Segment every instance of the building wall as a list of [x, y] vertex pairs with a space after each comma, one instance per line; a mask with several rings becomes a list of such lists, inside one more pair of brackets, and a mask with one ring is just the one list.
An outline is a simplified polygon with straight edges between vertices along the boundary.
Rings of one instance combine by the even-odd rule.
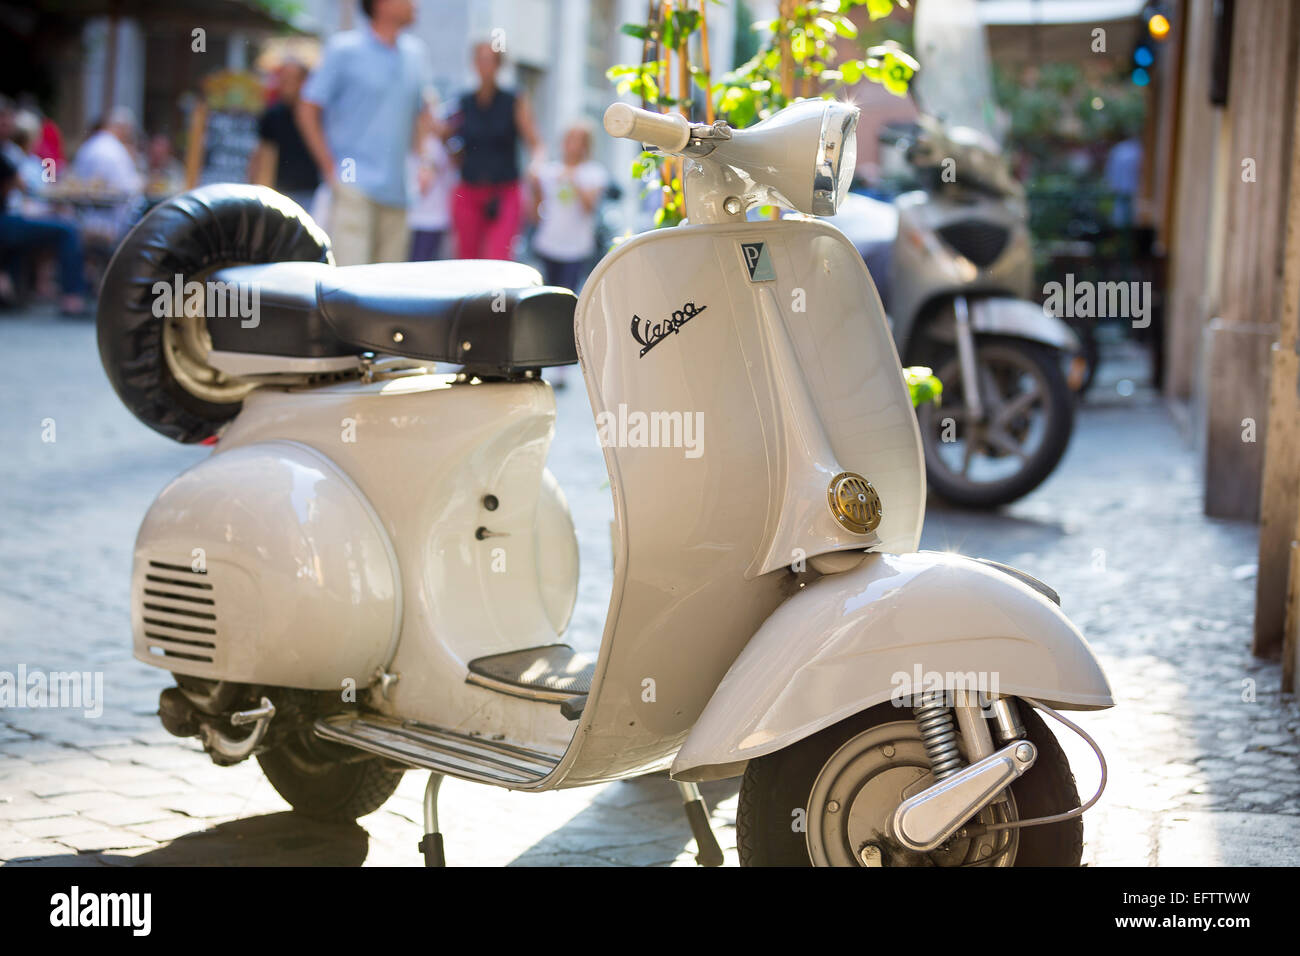
[[1169, 281], [1167, 319], [1165, 395], [1180, 402], [1191, 402], [1200, 375], [1202, 342], [1208, 322], [1217, 309], [1217, 301], [1207, 283], [1211, 257], [1217, 245], [1212, 220], [1216, 206], [1214, 185], [1221, 171], [1217, 166], [1222, 111], [1209, 102], [1209, 78], [1214, 39], [1210, 9], [1214, 0], [1188, 0], [1184, 14], [1175, 21], [1184, 33], [1172, 40], [1184, 42], [1177, 123], [1178, 143], [1173, 169], [1174, 191], [1171, 226], [1166, 242], [1169, 249]]
[[1292, 4], [1277, 4], [1262, 0], [1236, 0], [1232, 46], [1231, 81], [1224, 120], [1229, 126], [1230, 144], [1225, 173], [1217, 182], [1223, 190], [1226, 214], [1220, 307], [1207, 335], [1208, 381], [1205, 509], [1209, 515], [1257, 520], [1268, 418], [1269, 351], [1277, 336], [1290, 143], [1290, 123], [1300, 10]]
[[82, 35], [84, 56], [81, 73], [84, 124], [88, 124], [118, 106], [127, 106], [141, 119], [144, 106], [144, 73], [145, 67], [144, 40], [140, 25], [133, 19], [119, 19], [116, 34], [116, 54], [113, 83], [110, 91], [106, 78], [112, 37], [109, 18], [98, 18], [87, 22]]

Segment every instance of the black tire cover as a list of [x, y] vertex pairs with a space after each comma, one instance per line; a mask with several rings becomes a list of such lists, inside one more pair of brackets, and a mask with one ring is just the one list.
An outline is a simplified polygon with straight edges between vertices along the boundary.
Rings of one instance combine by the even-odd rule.
[[234, 184], [213, 184], [180, 194], [155, 206], [130, 232], [113, 255], [105, 273], [98, 298], [97, 327], [100, 356], [106, 374], [123, 403], [144, 424], [177, 441], [189, 443], [206, 440], [239, 411], [241, 403], [217, 404], [189, 394], [173, 376], [163, 355], [163, 329], [166, 319], [154, 315], [155, 282], [172, 283], [178, 274], [186, 281], [229, 266], [286, 261], [333, 262], [327, 235], [297, 204], [268, 187]]

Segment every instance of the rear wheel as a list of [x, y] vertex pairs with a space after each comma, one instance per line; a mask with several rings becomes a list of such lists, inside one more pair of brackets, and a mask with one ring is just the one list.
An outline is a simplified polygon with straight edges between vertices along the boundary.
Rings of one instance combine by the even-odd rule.
[[[910, 711], [884, 704], [850, 718], [778, 752], [750, 761], [742, 781], [737, 816], [739, 857], [743, 866], [863, 866], [878, 851], [879, 866], [1078, 866], [1082, 855], [1082, 819], [953, 839], [930, 853], [916, 853], [890, 839], [884, 824], [902, 800], [933, 782], [922, 741]], [[1033, 709], [1021, 703], [1019, 711], [1029, 739], [1040, 751], [1034, 766], [1011, 786], [1009, 800], [986, 807], [977, 818], [986, 824], [1056, 814], [1080, 806], [1073, 776], [1060, 745]]]
[[308, 817], [327, 822], [352, 822], [377, 810], [395, 791], [405, 771], [392, 769], [379, 759], [360, 756], [319, 740], [308, 731], [288, 739], [278, 747], [258, 755], [257, 759], [265, 775], [279, 794], [298, 812]]

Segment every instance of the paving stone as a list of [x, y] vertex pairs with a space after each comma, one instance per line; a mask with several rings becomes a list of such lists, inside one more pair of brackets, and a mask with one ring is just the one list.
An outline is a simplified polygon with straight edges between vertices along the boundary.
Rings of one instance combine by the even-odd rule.
[[150, 845], [152, 841], [136, 833], [121, 828], [97, 827], [57, 837], [57, 841], [80, 853], [88, 851], [118, 849]]
[[169, 795], [160, 801], [162, 806], [169, 810], [182, 813], [193, 818], [210, 818], [235, 816], [244, 812], [248, 807], [247, 799], [224, 794], [193, 793]]
[[68, 847], [49, 840], [35, 839], [30, 841], [20, 842], [6, 842], [0, 839], [0, 862], [10, 864], [22, 861], [64, 856], [68, 855]]
[[63, 815], [75, 811], [49, 800], [43, 800], [31, 795], [26, 799], [0, 803], [0, 823], [10, 823], [22, 820], [34, 820]]
[[65, 813], [57, 816], [15, 821], [9, 825], [12, 830], [26, 837], [46, 839], [59, 839], [73, 833], [97, 829], [100, 825], [77, 814]]
[[206, 827], [205, 821], [185, 816], [173, 814], [162, 819], [139, 824], [127, 825], [125, 828], [151, 840], [161, 843], [170, 841], [180, 837], [203, 831]]
[[1239, 798], [1244, 802], [1264, 806], [1279, 803], [1285, 799], [1284, 794], [1270, 791], [1248, 791], [1241, 794]]
[[110, 826], [117, 826], [145, 824], [171, 818], [172, 814], [155, 800], [147, 799], [136, 799], [132, 800], [117, 800], [81, 810], [81, 815], [94, 821]]
[[1224, 812], [1215, 813], [1192, 812], [1161, 822], [1157, 861], [1160, 866], [1300, 866], [1300, 821], [1293, 817], [1280, 815]]
[[24, 777], [23, 782], [37, 797], [45, 798], [66, 794], [100, 791], [101, 786], [97, 780], [86, 777], [72, 776], [63, 777], [42, 773], [33, 773]]

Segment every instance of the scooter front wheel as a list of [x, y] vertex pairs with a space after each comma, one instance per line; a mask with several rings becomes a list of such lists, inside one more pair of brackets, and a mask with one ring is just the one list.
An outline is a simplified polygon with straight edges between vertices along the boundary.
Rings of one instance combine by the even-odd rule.
[[290, 738], [274, 749], [258, 754], [257, 759], [266, 777], [278, 793], [300, 814], [321, 821], [350, 823], [377, 810], [395, 791], [405, 771], [391, 768], [382, 761], [359, 754], [337, 753], [341, 748], [319, 741], [308, 733]]
[[[738, 849], [741, 866], [1078, 866], [1082, 855], [1082, 823], [1080, 818], [1040, 826], [994, 831], [972, 837], [954, 838], [936, 850], [921, 854], [904, 848], [889, 836], [886, 823], [900, 802], [925, 783], [931, 772], [922, 739], [910, 712], [886, 703], [854, 716], [778, 752], [750, 761], [742, 781], [737, 812]], [[1056, 738], [1032, 709], [1022, 703], [1019, 709], [1027, 737], [1040, 751], [1035, 766], [1012, 785], [1009, 800], [986, 807], [977, 819], [984, 824], [1057, 814], [1080, 806], [1072, 772]], [[847, 793], [853, 798], [836, 800], [831, 796]]]
[[944, 499], [965, 508], [992, 508], [1007, 504], [1031, 492], [1051, 474], [1065, 453], [1074, 426], [1074, 401], [1057, 352], [1026, 340], [982, 336], [976, 340], [976, 360], [982, 409], [973, 419], [965, 405], [961, 363], [954, 353], [934, 365], [944, 387], [940, 406], [926, 405], [918, 408], [929, 486]]

